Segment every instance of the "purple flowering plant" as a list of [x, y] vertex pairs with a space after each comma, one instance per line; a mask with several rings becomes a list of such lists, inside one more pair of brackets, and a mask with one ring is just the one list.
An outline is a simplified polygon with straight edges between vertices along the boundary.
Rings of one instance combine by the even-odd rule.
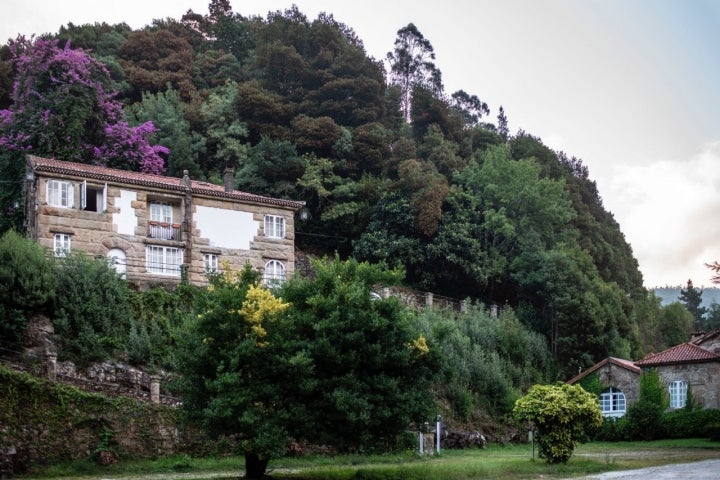
[[13, 103], [10, 109], [0, 111], [0, 147], [43, 155], [49, 155], [64, 160], [103, 165], [161, 175], [166, 168], [163, 156], [169, 153], [167, 148], [149, 143], [156, 129], [151, 121], [133, 127], [124, 120], [123, 105], [115, 99], [117, 93], [110, 88], [111, 82], [110, 74], [104, 65], [81, 49], [72, 49], [69, 41], [62, 47], [57, 40], [19, 38], [10, 45], [16, 73], [12, 96]]

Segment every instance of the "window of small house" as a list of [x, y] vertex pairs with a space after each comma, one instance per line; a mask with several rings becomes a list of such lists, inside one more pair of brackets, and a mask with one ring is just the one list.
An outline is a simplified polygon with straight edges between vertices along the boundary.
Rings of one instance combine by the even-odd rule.
[[206, 274], [210, 274], [218, 272], [218, 256], [214, 254], [204, 254], [204, 270]]
[[611, 387], [600, 393], [600, 405], [602, 414], [606, 417], [623, 416], [626, 412], [626, 399], [624, 394], [621, 390]]
[[54, 206], [66, 208], [73, 208], [74, 198], [72, 184], [71, 182], [54, 180], [48, 180], [47, 185], [46, 199], [48, 204]]
[[285, 238], [285, 218], [281, 216], [271, 215], [265, 215], [264, 220], [265, 236], [279, 238]]
[[71, 247], [71, 239], [70, 235], [66, 234], [54, 234], [54, 242], [53, 251], [55, 257], [66, 257], [70, 253]]
[[267, 286], [272, 286], [277, 285], [285, 281], [285, 268], [281, 261], [276, 260], [272, 260], [267, 262], [264, 269], [263, 279], [263, 283]]
[[685, 407], [687, 399], [687, 381], [674, 381], [669, 383], [668, 388], [669, 388], [670, 404], [670, 408], [681, 408]]
[[177, 276], [181, 276], [181, 269], [183, 258], [183, 254], [182, 249], [171, 247], [148, 245], [146, 251], [146, 266], [148, 273]]

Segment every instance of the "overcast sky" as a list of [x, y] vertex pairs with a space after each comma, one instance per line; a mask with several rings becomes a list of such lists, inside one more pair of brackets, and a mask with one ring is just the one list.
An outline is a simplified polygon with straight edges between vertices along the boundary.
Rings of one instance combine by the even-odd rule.
[[[521, 129], [541, 138], [549, 147], [583, 159], [598, 187], [606, 208], [613, 213], [637, 257], [647, 287], [684, 284], [690, 278], [696, 286], [710, 286], [711, 273], [703, 264], [720, 259], [720, 57], [715, 50], [720, 46], [720, 1], [711, 0], [491, 0], [368, 0], [356, 1], [328, 0], [264, 1], [231, 0], [234, 12], [249, 16], [290, 7], [294, 2], [311, 21], [323, 10], [354, 29], [363, 42], [369, 55], [381, 60], [393, 47], [397, 30], [412, 22], [433, 45], [447, 93], [462, 89], [489, 103], [493, 122], [500, 104], [504, 107], [512, 134]], [[179, 18], [189, 9], [205, 15], [210, 0], [104, 0], [3, 0], [0, 6], [0, 43], [19, 34], [55, 33], [66, 23], [125, 22], [136, 30], [159, 18]]]

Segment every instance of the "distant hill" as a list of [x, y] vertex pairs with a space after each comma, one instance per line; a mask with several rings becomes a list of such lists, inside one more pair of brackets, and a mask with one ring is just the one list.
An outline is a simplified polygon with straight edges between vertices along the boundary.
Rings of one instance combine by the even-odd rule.
[[[680, 291], [685, 286], [678, 286], [676, 287], [665, 287], [652, 289], [657, 296], [661, 298], [662, 302], [662, 305], [667, 305], [679, 301]], [[703, 289], [702, 298], [702, 306], [709, 307], [713, 300], [717, 303], [720, 303], [720, 288], [716, 287], [708, 287]]]

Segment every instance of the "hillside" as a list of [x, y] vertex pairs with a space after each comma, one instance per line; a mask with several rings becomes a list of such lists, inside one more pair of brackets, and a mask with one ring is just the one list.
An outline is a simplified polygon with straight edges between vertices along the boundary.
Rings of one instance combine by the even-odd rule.
[[387, 66], [368, 55], [353, 29], [325, 13], [311, 20], [296, 8], [248, 19], [231, 11], [229, 3], [212, 2], [209, 16], [189, 12], [180, 19], [166, 19], [140, 30], [105, 24], [64, 26], [51, 38], [10, 43], [0, 50], [0, 86], [0, 108], [6, 108], [0, 128], [0, 171], [8, 186], [0, 194], [3, 212], [0, 229], [22, 228], [22, 190], [22, 155], [27, 152], [69, 160], [181, 176], [186, 169], [192, 178], [219, 183], [227, 166], [235, 167], [235, 187], [252, 193], [304, 201], [309, 220], [296, 222], [296, 246], [309, 254], [348, 257], [403, 268], [408, 287], [511, 308], [524, 325], [543, 335], [557, 362], [570, 373], [610, 355], [631, 358], [657, 347], [655, 338], [645, 338], [660, 313], [648, 298], [633, 252], [581, 159], [550, 149], [528, 131], [508, 132], [507, 119], [500, 105], [489, 106], [471, 91], [445, 92], [431, 44], [412, 23], [399, 30]]
[[[680, 286], [674, 287], [662, 287], [651, 289], [661, 300], [663, 305], [667, 305], [679, 301], [680, 292], [684, 287]], [[707, 287], [703, 289], [701, 306], [708, 309], [713, 302], [720, 303], [720, 288], [716, 287]]]

